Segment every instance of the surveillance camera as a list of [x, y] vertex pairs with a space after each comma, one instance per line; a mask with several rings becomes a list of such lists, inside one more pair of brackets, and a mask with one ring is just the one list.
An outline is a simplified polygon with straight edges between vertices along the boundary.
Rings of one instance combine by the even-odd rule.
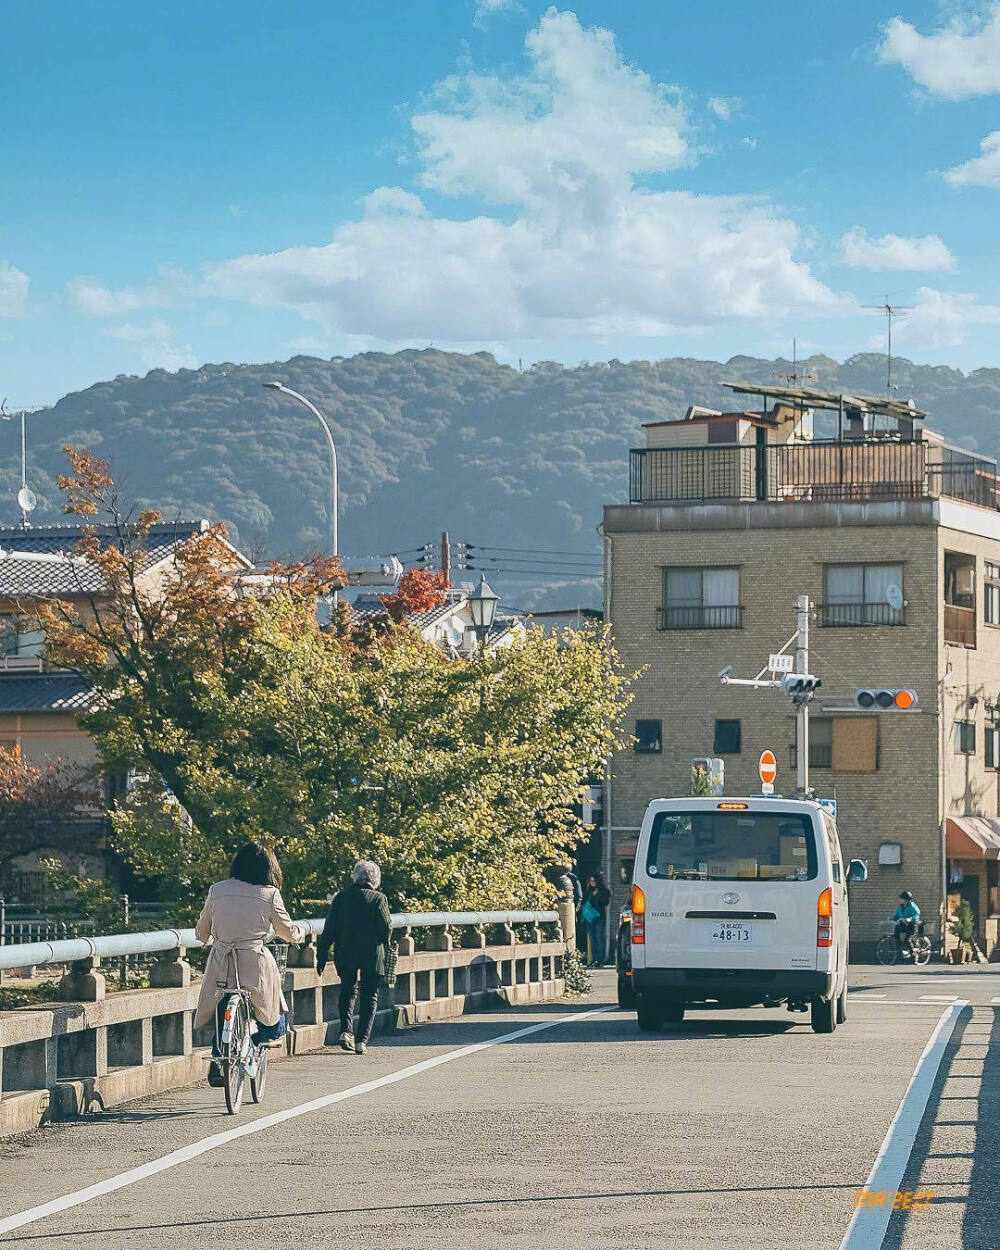
[[733, 666], [727, 664], [718, 674], [718, 679], [723, 680], [729, 676], [733, 671]]

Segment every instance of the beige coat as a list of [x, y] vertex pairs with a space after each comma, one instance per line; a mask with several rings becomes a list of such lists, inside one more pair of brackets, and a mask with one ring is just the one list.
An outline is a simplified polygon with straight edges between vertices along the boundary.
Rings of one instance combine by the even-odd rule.
[[290, 919], [279, 890], [272, 886], [256, 886], [233, 878], [212, 885], [195, 929], [196, 935], [202, 942], [212, 941], [193, 1026], [201, 1027], [213, 1021], [216, 1004], [226, 991], [235, 989], [237, 972], [240, 987], [249, 990], [257, 1018], [265, 1025], [274, 1025], [286, 1007], [281, 989], [281, 980], [273, 957], [263, 944], [272, 929], [279, 939], [298, 944], [304, 940], [305, 932]]

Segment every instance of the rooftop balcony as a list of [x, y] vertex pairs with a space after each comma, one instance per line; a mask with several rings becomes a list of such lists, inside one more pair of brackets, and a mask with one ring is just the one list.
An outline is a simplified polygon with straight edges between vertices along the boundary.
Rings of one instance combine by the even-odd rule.
[[866, 501], [950, 497], [997, 511], [998, 505], [997, 461], [960, 449], [921, 439], [911, 441], [882, 439], [861, 441], [837, 440], [784, 444], [657, 447], [630, 451], [630, 504], [686, 504], [700, 502], [797, 502]]

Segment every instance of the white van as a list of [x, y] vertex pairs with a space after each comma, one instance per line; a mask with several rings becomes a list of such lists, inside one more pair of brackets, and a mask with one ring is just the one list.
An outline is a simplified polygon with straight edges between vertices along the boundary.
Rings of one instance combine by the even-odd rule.
[[756, 796], [745, 798], [688, 798], [653, 800], [646, 811], [638, 842], [632, 891], [631, 958], [639, 1027], [645, 1031], [682, 1020], [686, 1006], [711, 1007], [786, 1006], [795, 1012], [811, 1008], [812, 1028], [827, 1034], [846, 1019], [849, 929], [847, 880], [865, 880], [868, 868], [862, 860], [852, 860], [845, 872], [835, 820], [815, 801]]

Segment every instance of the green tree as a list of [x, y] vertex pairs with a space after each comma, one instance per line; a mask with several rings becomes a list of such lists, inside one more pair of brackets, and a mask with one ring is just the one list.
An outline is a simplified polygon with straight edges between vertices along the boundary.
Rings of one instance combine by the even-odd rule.
[[65, 603], [37, 604], [50, 656], [88, 677], [101, 696], [84, 722], [109, 763], [132, 766], [150, 778], [112, 816], [117, 846], [141, 872], [163, 877], [176, 894], [194, 897], [221, 875], [235, 847], [248, 838], [269, 840], [282, 856], [291, 897], [325, 895], [358, 856], [383, 862], [387, 887], [406, 906], [514, 906], [550, 897], [544, 871], [585, 834], [571, 810], [588, 778], [600, 770], [620, 741], [620, 721], [629, 698], [625, 676], [607, 630], [547, 637], [540, 630], [469, 660], [450, 660], [406, 625], [394, 600], [377, 628], [354, 632], [343, 612], [327, 632], [315, 625], [315, 594], [340, 574], [332, 567], [273, 565], [269, 580], [248, 585], [228, 564], [221, 533], [209, 530], [180, 545], [173, 572], [153, 589], [143, 587], [140, 561], [131, 555], [153, 513], [127, 524], [106, 467], [83, 453], [74, 453], [74, 473], [64, 481], [72, 511], [108, 518], [120, 541], [102, 545], [89, 535], [83, 549], [104, 571], [107, 590], [81, 611]]

